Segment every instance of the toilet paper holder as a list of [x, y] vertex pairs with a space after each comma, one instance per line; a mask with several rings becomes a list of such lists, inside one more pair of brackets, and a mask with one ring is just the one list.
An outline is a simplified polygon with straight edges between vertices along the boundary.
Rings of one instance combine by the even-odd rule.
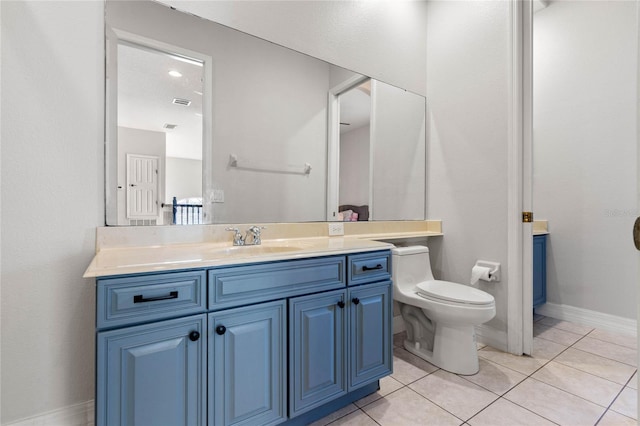
[[472, 271], [472, 278], [473, 276], [474, 269], [478, 269], [475, 267], [484, 268], [489, 268], [488, 276], [483, 276], [478, 278], [484, 281], [495, 282], [499, 282], [500, 280], [501, 265], [497, 262], [486, 261], [482, 260], [477, 260]]

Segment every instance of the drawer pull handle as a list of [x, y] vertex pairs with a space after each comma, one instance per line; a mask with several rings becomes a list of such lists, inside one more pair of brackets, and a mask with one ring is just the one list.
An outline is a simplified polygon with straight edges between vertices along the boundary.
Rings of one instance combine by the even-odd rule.
[[198, 340], [200, 337], [200, 333], [197, 331], [191, 331], [189, 335], [189, 339], [194, 342]]
[[339, 301], [337, 304], [337, 305], [339, 308], [343, 308], [345, 307], [345, 303], [343, 301]]
[[216, 327], [216, 332], [218, 335], [222, 335], [225, 334], [226, 330], [226, 327], [222, 325], [220, 325]]
[[378, 264], [374, 267], [369, 267], [365, 265], [362, 269], [364, 271], [374, 270], [378, 270], [383, 269], [383, 266], [380, 264]]
[[352, 301], [355, 305], [358, 305], [360, 302], [359, 298], [353, 298]]
[[172, 291], [169, 295], [156, 297], [144, 298], [143, 295], [135, 295], [134, 298], [134, 303], [140, 303], [157, 301], [164, 300], [174, 299], [178, 298], [178, 291]]

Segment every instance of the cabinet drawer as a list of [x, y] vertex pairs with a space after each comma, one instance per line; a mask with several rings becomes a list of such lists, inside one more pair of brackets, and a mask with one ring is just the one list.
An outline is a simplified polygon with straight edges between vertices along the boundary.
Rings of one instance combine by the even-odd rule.
[[349, 285], [357, 285], [372, 282], [390, 279], [390, 251], [383, 251], [350, 256], [348, 259], [349, 264], [348, 273], [348, 281]]
[[248, 304], [334, 289], [341, 288], [346, 285], [345, 274], [345, 257], [341, 256], [323, 258], [277, 262], [271, 263], [209, 270], [209, 309], [217, 309]]
[[205, 283], [206, 275], [205, 271], [189, 272], [105, 279], [97, 280], [97, 329], [112, 327], [193, 314], [205, 311], [206, 289]]

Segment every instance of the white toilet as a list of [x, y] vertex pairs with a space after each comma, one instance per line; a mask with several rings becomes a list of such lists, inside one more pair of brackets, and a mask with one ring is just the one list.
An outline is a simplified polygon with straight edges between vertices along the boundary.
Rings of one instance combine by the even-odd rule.
[[490, 294], [470, 286], [434, 279], [431, 269], [428, 248], [423, 246], [412, 246], [392, 248], [392, 275], [394, 291], [394, 298], [399, 304], [407, 332], [407, 337], [403, 346], [412, 353], [443, 369], [457, 374], [470, 375], [477, 373], [479, 368], [474, 326], [487, 322], [496, 315], [495, 300]]

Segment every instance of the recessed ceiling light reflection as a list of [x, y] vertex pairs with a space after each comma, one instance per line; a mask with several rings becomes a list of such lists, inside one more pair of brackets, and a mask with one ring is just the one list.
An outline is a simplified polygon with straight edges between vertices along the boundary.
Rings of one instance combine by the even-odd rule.
[[182, 74], [179, 72], [175, 70], [171, 70], [170, 72], [169, 70], [169, 75], [177, 78], [182, 77]]

